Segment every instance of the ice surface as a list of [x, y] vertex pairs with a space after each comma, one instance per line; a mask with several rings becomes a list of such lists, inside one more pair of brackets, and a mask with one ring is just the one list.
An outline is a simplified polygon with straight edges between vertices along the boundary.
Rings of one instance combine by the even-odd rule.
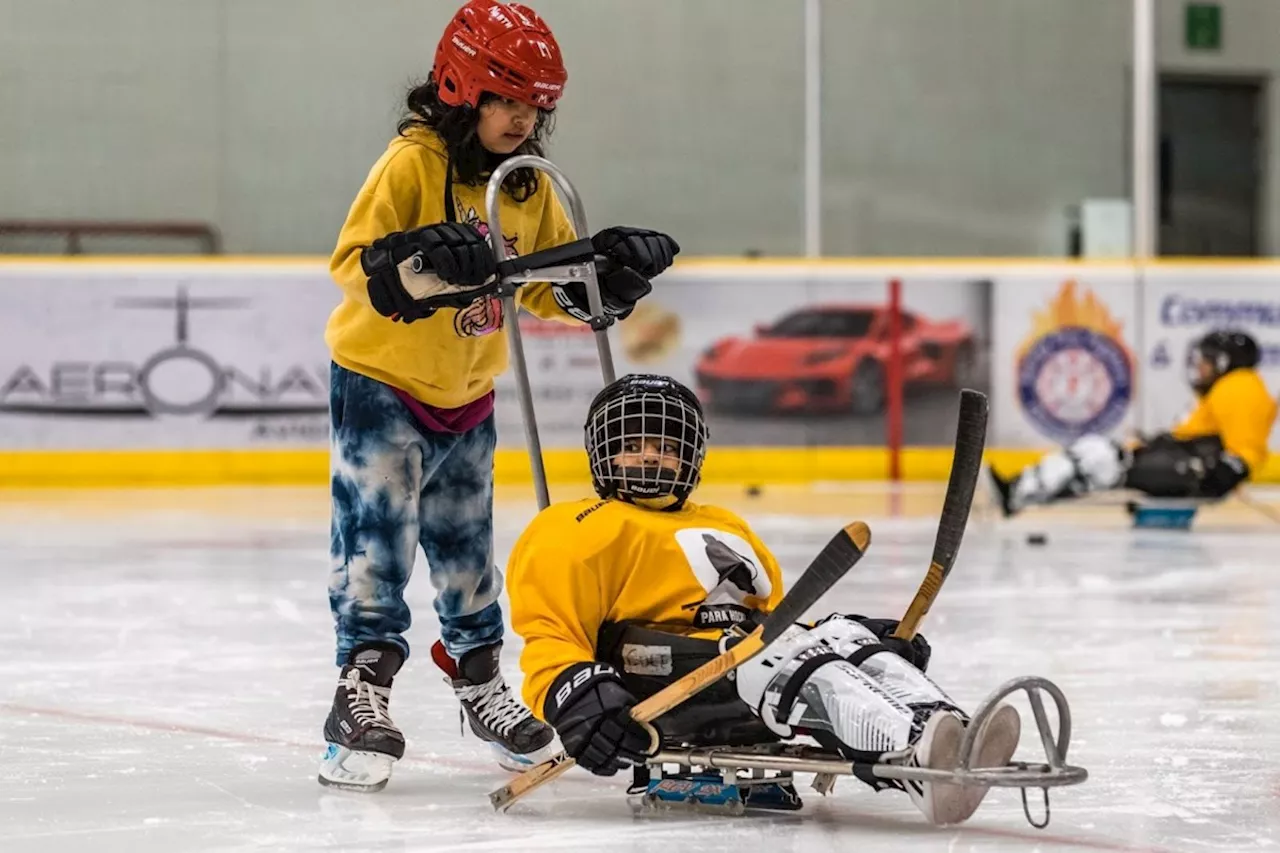
[[[410, 586], [416, 653], [397, 681], [393, 709], [410, 745], [387, 790], [371, 796], [331, 792], [315, 783], [321, 729], [335, 678], [326, 595], [327, 499], [317, 490], [0, 493], [0, 569], [9, 617], [0, 625], [0, 851], [498, 851], [566, 850], [769, 853], [836, 851], [1264, 851], [1280, 848], [1280, 526], [1238, 503], [1205, 512], [1192, 533], [1129, 530], [1118, 506], [1032, 513], [1013, 522], [974, 517], [957, 566], [924, 628], [935, 649], [930, 673], [970, 708], [999, 683], [1018, 674], [1041, 674], [1061, 685], [1072, 703], [1076, 729], [1070, 759], [1090, 769], [1089, 782], [1053, 793], [1053, 823], [1043, 832], [1024, 823], [1016, 790], [994, 790], [972, 821], [960, 829], [925, 826], [905, 796], [842, 779], [826, 800], [811, 791], [800, 815], [737, 818], [635, 813], [622, 793], [626, 779], [600, 780], [576, 770], [499, 816], [491, 812], [485, 794], [507, 778], [473, 737], [461, 735], [452, 695], [423, 651], [436, 636], [425, 573]], [[890, 497], [877, 486], [819, 491], [766, 488], [764, 497], [715, 496], [747, 515], [793, 574], [846, 520], [868, 519], [876, 535], [869, 555], [818, 610], [900, 615], [928, 565], [941, 491], [931, 486]], [[497, 545], [504, 555], [534, 507], [517, 492], [500, 502]], [[508, 679], [518, 681], [516, 637], [503, 655]], [[1039, 759], [1028, 713], [1021, 755]], [[1049, 534], [1045, 548], [1024, 543], [1032, 529]]]

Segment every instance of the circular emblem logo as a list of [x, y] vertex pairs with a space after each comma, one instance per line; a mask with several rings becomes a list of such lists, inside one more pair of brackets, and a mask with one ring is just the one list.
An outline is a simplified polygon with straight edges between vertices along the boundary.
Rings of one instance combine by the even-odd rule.
[[1131, 400], [1132, 388], [1132, 370], [1126, 351], [1114, 339], [1087, 328], [1065, 327], [1043, 336], [1032, 345], [1018, 364], [1018, 389], [1020, 401], [1029, 418], [1047, 435], [1061, 441], [1070, 441], [1090, 433], [1105, 433], [1120, 423]]

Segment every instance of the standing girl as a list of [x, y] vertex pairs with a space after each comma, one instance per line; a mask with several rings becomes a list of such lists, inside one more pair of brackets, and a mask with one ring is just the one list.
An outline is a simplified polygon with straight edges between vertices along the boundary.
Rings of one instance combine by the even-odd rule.
[[[318, 777], [323, 784], [375, 792], [385, 786], [406, 745], [388, 710], [392, 679], [408, 655], [410, 613], [403, 595], [420, 545], [427, 558], [441, 630], [431, 656], [446, 674], [475, 734], [492, 745], [502, 766], [518, 770], [549, 756], [553, 732], [515, 698], [498, 670], [504, 623], [499, 601], [503, 580], [493, 558], [494, 377], [506, 369], [508, 357], [501, 303], [485, 289], [497, 272], [483, 217], [485, 185], [494, 168], [510, 155], [541, 154], [567, 76], [556, 41], [546, 23], [527, 5], [471, 0], [452, 17], [439, 44], [431, 76], [407, 95], [407, 116], [355, 198], [329, 265], [344, 297], [329, 319], [325, 337], [331, 351], [331, 568], [329, 596], [336, 627], [339, 684], [323, 731], [328, 745]], [[604, 309], [617, 319], [627, 316], [680, 249], [667, 235], [642, 229], [608, 228], [593, 237]], [[517, 169], [503, 183], [499, 209], [508, 254], [526, 254], [572, 241], [576, 236], [550, 185], [533, 169]], [[580, 322], [590, 318], [583, 284], [543, 284], [523, 286], [517, 297], [525, 309], [544, 319]]]

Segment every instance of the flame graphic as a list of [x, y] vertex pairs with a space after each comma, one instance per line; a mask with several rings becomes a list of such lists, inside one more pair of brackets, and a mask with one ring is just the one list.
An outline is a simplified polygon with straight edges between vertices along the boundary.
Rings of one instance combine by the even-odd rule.
[[1030, 331], [1017, 350], [1016, 358], [1020, 361], [1038, 340], [1065, 327], [1085, 328], [1109, 338], [1126, 353], [1132, 364], [1132, 354], [1123, 342], [1123, 323], [1112, 316], [1104, 303], [1088, 288], [1083, 288], [1083, 298], [1077, 296], [1078, 283], [1074, 280], [1067, 280], [1062, 284], [1057, 294], [1043, 311], [1033, 312]]

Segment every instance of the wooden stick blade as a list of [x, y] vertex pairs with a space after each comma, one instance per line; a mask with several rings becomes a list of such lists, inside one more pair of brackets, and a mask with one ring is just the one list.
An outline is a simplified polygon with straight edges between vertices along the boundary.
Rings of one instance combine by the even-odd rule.
[[562, 775], [575, 765], [575, 761], [562, 751], [550, 759], [523, 772], [508, 784], [490, 793], [489, 798], [494, 810], [503, 811], [525, 794]]

